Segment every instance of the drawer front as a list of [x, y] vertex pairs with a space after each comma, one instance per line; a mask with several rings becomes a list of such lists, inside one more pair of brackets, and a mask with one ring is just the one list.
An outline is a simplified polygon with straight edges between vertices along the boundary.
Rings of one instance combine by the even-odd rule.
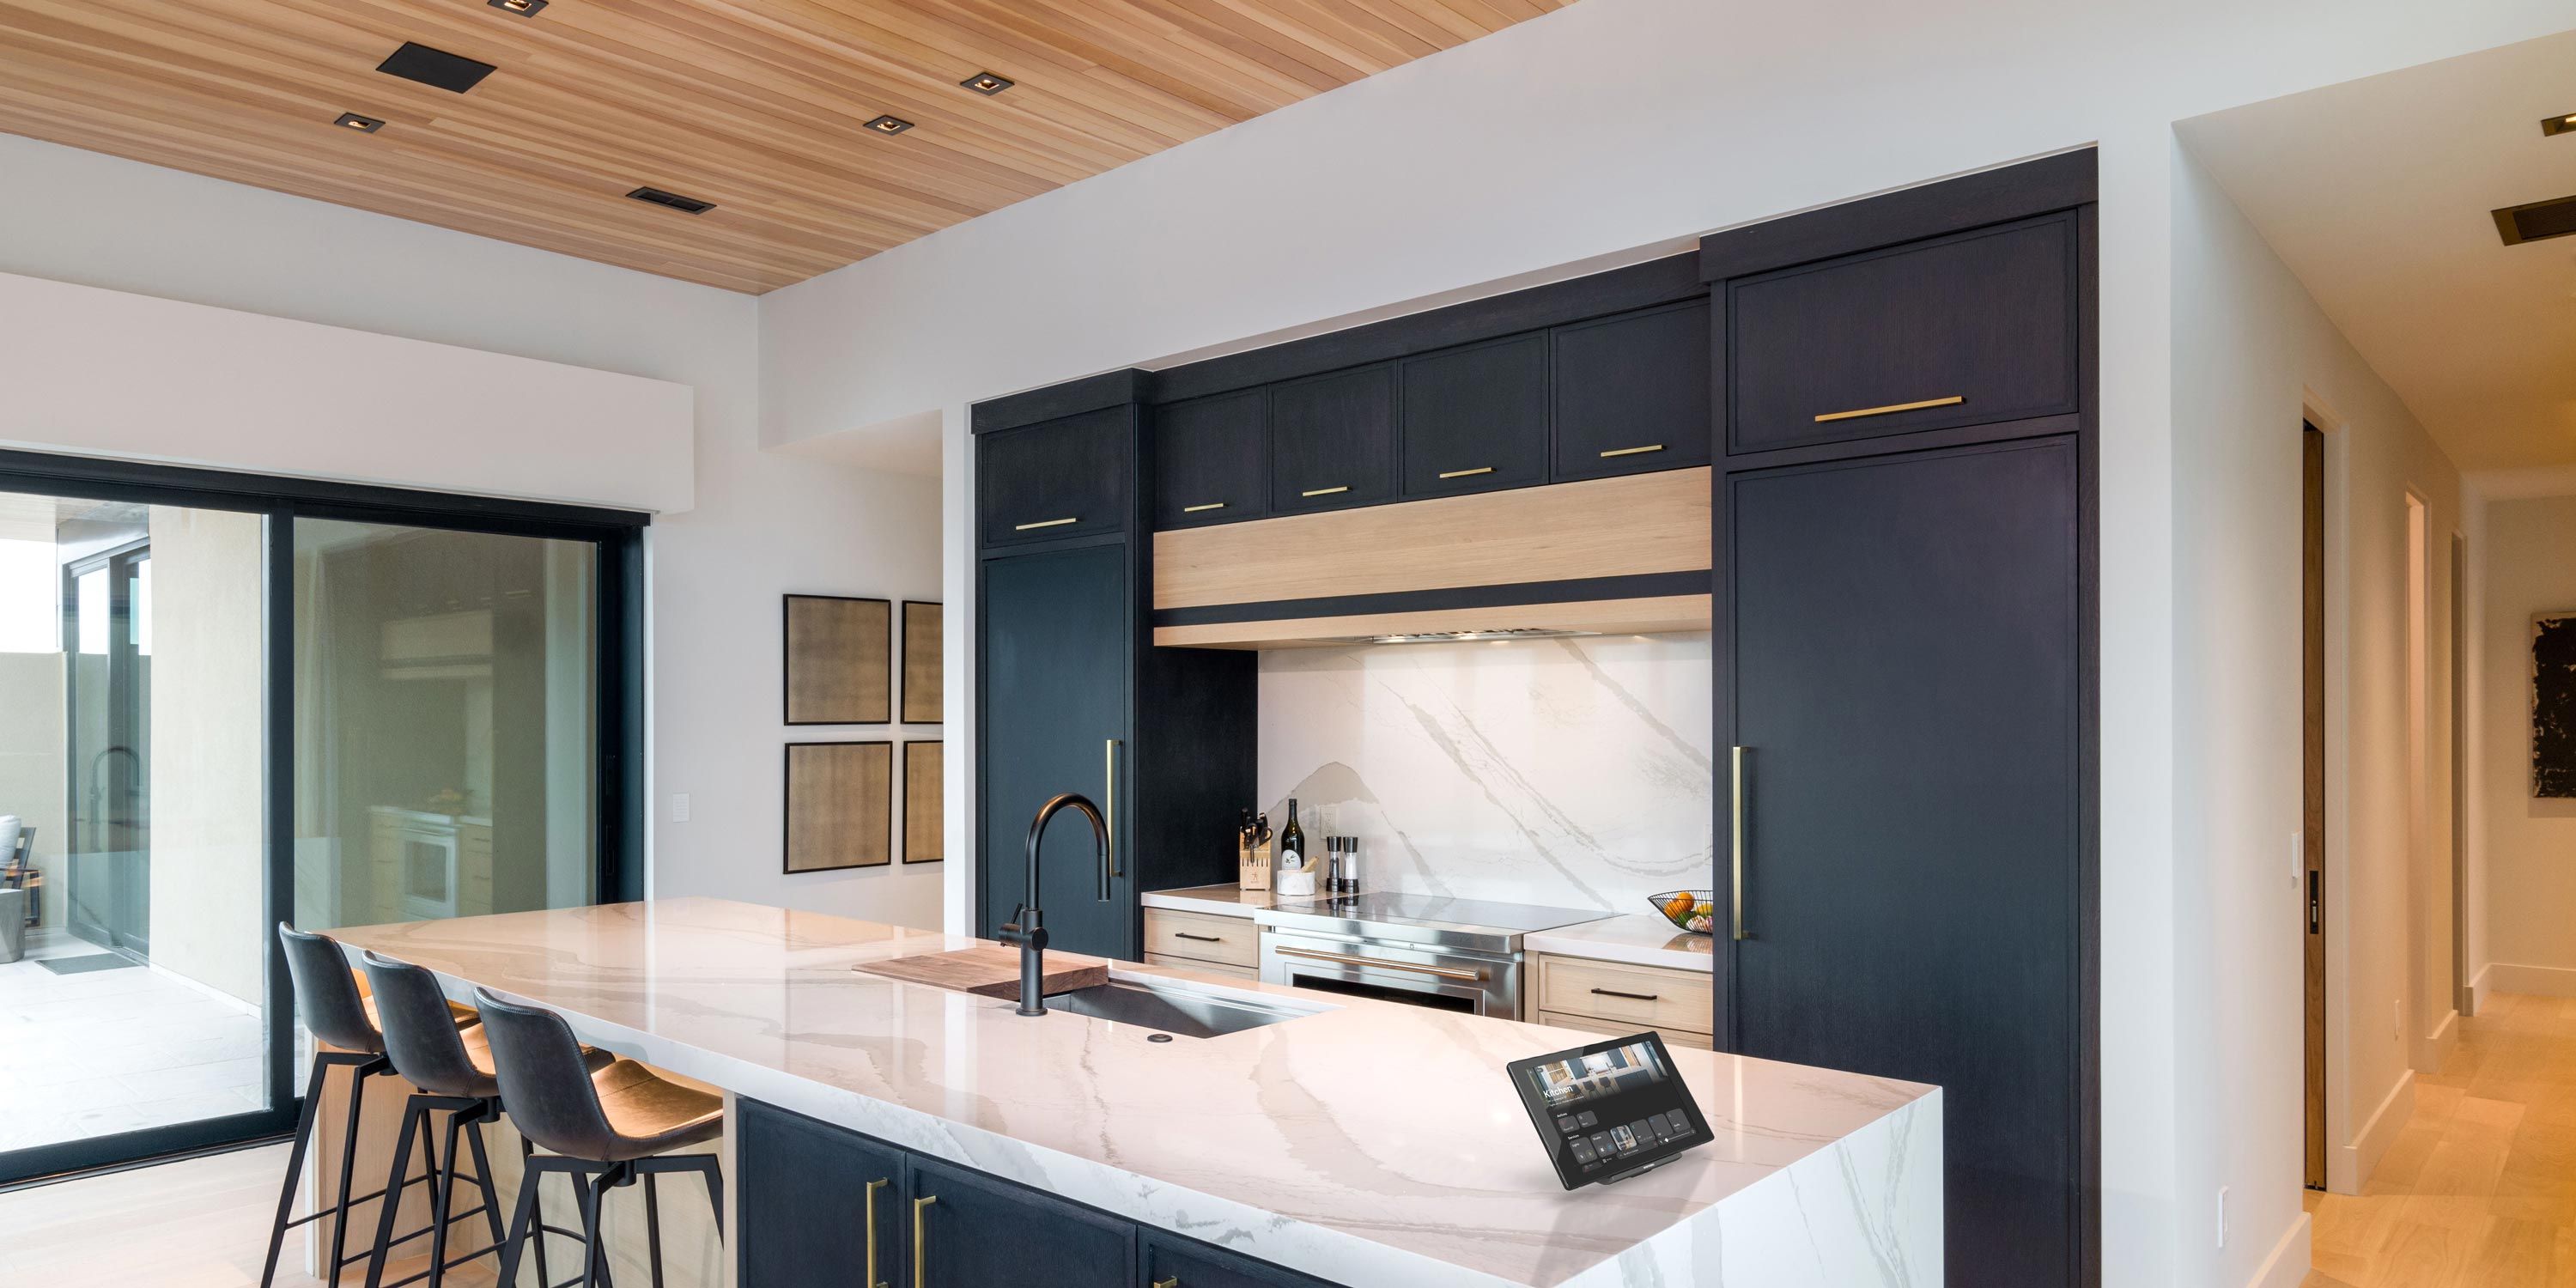
[[1257, 1261], [1155, 1229], [1139, 1227], [1144, 1284], [1177, 1288], [1334, 1288], [1326, 1281]]
[[1385, 501], [1392, 496], [1396, 406], [1395, 367], [1382, 365], [1271, 386], [1272, 513], [1285, 515], [1347, 508]]
[[1548, 955], [1540, 959], [1536, 1011], [1583, 1017], [1639, 1026], [1670, 1027], [1705, 1033], [1713, 1022], [1713, 991], [1709, 975]]
[[1553, 335], [1555, 434], [1553, 478], [1559, 481], [1696, 466], [1711, 461], [1715, 429], [1711, 416], [1709, 304], [1695, 301], [1558, 328]]
[[1535, 485], [1547, 480], [1549, 417], [1549, 340], [1543, 333], [1406, 360], [1401, 366], [1402, 452], [1402, 494], [1409, 499]]
[[1260, 976], [1257, 967], [1239, 966], [1149, 952], [1143, 956], [1147, 965], [1165, 966], [1212, 975], [1257, 982]]
[[1259, 927], [1250, 920], [1149, 908], [1144, 910], [1146, 953], [1257, 969], [1259, 960]]
[[1633, 1025], [1584, 1016], [1542, 1011], [1534, 1016], [1532, 1022], [1548, 1026], [1614, 1036], [1628, 1035], [1649, 1027], [1661, 1036], [1668, 1045], [1704, 1050], [1714, 1050], [1709, 1034], [1677, 1028]]
[[2076, 412], [2079, 408], [2077, 235], [2072, 215], [2059, 215], [1728, 282], [1727, 444], [1731, 454]]
[[992, 546], [1123, 531], [1127, 523], [1132, 452], [1129, 437], [1132, 411], [1123, 405], [1030, 426], [977, 436], [980, 531], [984, 545]]
[[1154, 413], [1154, 528], [1166, 529], [1262, 518], [1269, 514], [1269, 401], [1266, 389], [1256, 389], [1162, 407]]

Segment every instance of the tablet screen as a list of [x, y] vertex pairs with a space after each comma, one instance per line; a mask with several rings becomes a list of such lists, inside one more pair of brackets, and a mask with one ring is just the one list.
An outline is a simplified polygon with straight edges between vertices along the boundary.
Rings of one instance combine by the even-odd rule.
[[1619, 1179], [1657, 1165], [1708, 1139], [1708, 1127], [1675, 1070], [1660, 1035], [1647, 1032], [1511, 1063], [1508, 1069], [1565, 1187]]

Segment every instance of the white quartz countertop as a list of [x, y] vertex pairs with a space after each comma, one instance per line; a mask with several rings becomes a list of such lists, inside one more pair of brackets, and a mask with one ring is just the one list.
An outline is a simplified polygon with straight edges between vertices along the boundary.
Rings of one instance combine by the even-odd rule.
[[1703, 972], [1712, 970], [1713, 937], [1681, 932], [1665, 919], [1650, 913], [1625, 915], [1527, 934], [1523, 941], [1525, 951]]
[[1489, 1285], [1936, 1282], [1940, 1271], [1939, 1090], [1922, 1085], [1685, 1049], [1671, 1053], [1714, 1138], [1664, 1167], [1613, 1185], [1563, 1190], [1505, 1073], [1506, 1062], [1563, 1048], [1562, 1030], [1120, 964], [1114, 972], [1328, 1008], [1290, 1021], [1209, 1039], [1148, 1043], [1148, 1031], [1064, 1012], [1021, 1018], [1009, 1003], [853, 971], [852, 964], [964, 948], [975, 940], [806, 912], [695, 898], [338, 930], [341, 941], [433, 969], [459, 999], [475, 985], [563, 1012], [583, 1039], [727, 1089], [1147, 1223], [1349, 1285]]
[[1140, 897], [1144, 907], [1249, 918], [1254, 912], [1272, 909], [1280, 898], [1275, 891], [1248, 891], [1231, 884], [1225, 884], [1146, 892]]

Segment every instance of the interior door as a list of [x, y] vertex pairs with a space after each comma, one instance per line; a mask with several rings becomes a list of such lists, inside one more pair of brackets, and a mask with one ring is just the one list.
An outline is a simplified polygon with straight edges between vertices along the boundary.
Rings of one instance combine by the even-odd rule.
[[[1125, 755], [1129, 611], [1125, 587], [1127, 547], [1112, 544], [992, 559], [984, 563], [983, 824], [977, 840], [983, 856], [984, 892], [980, 933], [989, 936], [1025, 900], [1025, 835], [1039, 808], [1054, 795], [1075, 791], [1111, 811], [1110, 774]], [[1045, 838], [1040, 904], [1054, 949], [1132, 960], [1137, 938], [1128, 866], [1122, 855], [1111, 901], [1099, 901], [1096, 842], [1087, 823], [1071, 812], [1058, 816]]]
[[1720, 659], [1719, 725], [1743, 751], [1741, 939], [1733, 940], [1717, 1028], [1743, 1054], [1938, 1084], [1944, 1088], [1948, 1282], [2004, 1288], [2080, 1281], [2082, 1049], [2080, 1028], [2082, 669], [2078, 444], [2069, 437], [1743, 473], [1725, 480], [1719, 529], [1729, 598]]

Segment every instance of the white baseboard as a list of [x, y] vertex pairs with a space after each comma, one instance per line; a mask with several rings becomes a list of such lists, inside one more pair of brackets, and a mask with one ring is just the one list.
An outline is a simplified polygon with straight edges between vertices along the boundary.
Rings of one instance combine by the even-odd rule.
[[2455, 1010], [2448, 1010], [2430, 1033], [2416, 1044], [2415, 1067], [2421, 1073], [2437, 1073], [2458, 1044], [2460, 1014]]
[[257, 1016], [262, 1012], [259, 1006], [230, 994], [216, 987], [182, 974], [156, 963], [148, 963], [148, 969], [155, 975], [174, 982], [242, 1014]]
[[2299, 1288], [2310, 1270], [2312, 1257], [2311, 1247], [2312, 1223], [2309, 1212], [2301, 1211], [2257, 1272], [2248, 1282], [2248, 1288]]
[[2415, 1073], [2412, 1069], [2402, 1071], [2395, 1084], [2356, 1133], [2352, 1143], [2338, 1145], [2328, 1153], [2328, 1188], [2331, 1193], [2358, 1194], [2381, 1158], [2411, 1115], [2415, 1104]]
[[2482, 996], [2487, 992], [2516, 993], [2555, 997], [2576, 997], [2576, 968], [2494, 962], [2480, 971], [2473, 986]]
[[2467, 985], [2469, 996], [2468, 1016], [2473, 1017], [2482, 1010], [2488, 997], [2494, 986], [2490, 981], [2492, 968], [2492, 964], [2476, 971]]

